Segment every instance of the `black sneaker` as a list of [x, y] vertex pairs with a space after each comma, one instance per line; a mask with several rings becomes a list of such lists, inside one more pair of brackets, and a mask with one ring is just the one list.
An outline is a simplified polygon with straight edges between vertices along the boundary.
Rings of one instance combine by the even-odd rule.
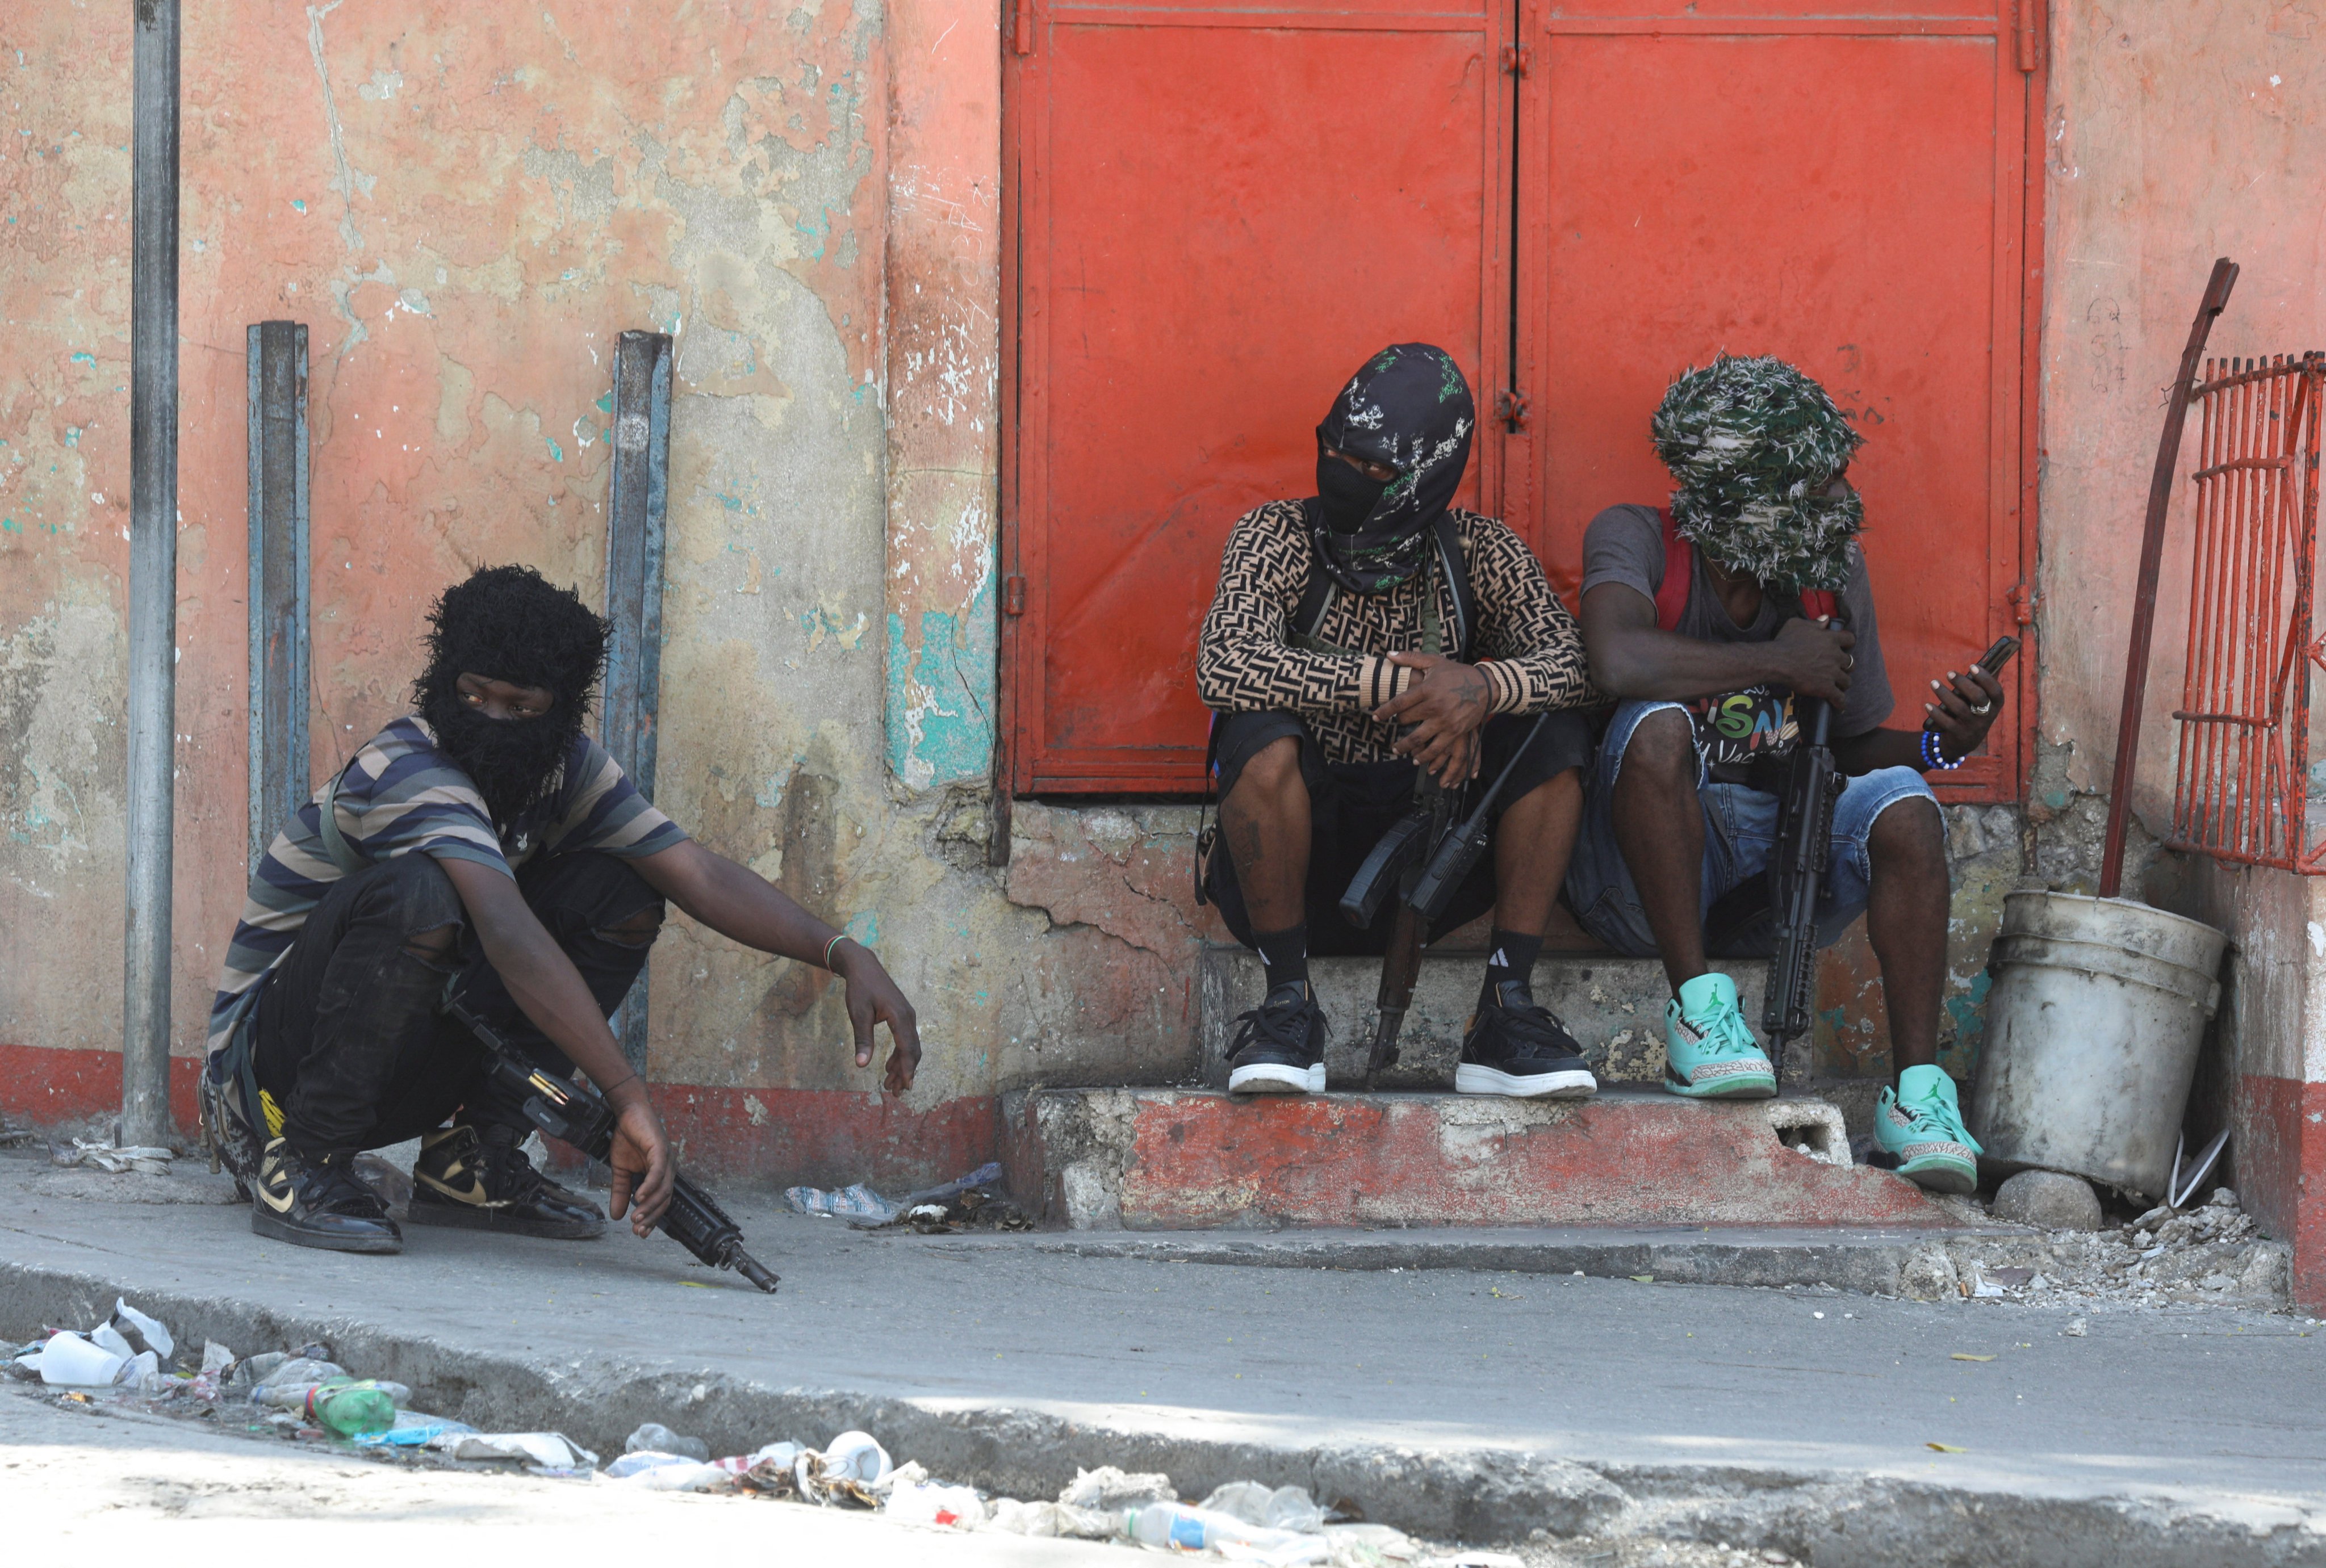
[[1327, 1078], [1322, 1054], [1328, 1025], [1307, 987], [1295, 982], [1273, 989], [1260, 1007], [1239, 1016], [1240, 1028], [1233, 1041], [1229, 1085], [1231, 1093], [1316, 1093], [1325, 1090]]
[[520, 1146], [521, 1135], [513, 1127], [490, 1124], [481, 1127], [458, 1125], [426, 1135], [413, 1170], [414, 1188], [405, 1210], [408, 1221], [414, 1224], [474, 1229], [545, 1239], [586, 1239], [601, 1235], [606, 1222], [602, 1211], [588, 1200], [553, 1183], [535, 1171]]
[[1597, 1081], [1581, 1056], [1581, 1048], [1556, 1016], [1532, 1000], [1517, 981], [1505, 981], [1498, 998], [1482, 1003], [1465, 1035], [1456, 1074], [1455, 1090], [1456, 1093], [1528, 1098], [1581, 1099], [1595, 1094]]
[[305, 1247], [351, 1253], [398, 1253], [404, 1246], [401, 1233], [377, 1196], [352, 1174], [352, 1156], [306, 1157], [293, 1151], [280, 1136], [267, 1142], [254, 1179], [252, 1229], [255, 1234]]

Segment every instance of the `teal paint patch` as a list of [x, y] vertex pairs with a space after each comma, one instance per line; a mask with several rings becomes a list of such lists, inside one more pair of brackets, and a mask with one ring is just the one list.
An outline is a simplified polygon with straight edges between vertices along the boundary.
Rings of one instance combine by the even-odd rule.
[[70, 356], [70, 363], [85, 364], [94, 366], [97, 361], [93, 354], [87, 351], [77, 351]]
[[0, 530], [21, 533], [23, 530], [13, 517], [0, 517]]
[[868, 911], [859, 913], [849, 919], [843, 928], [845, 934], [851, 939], [868, 948], [876, 947], [880, 939], [879, 921], [877, 913]]
[[306, 204], [302, 199], [293, 199], [291, 203], [294, 210], [302, 214], [307, 210]]
[[991, 574], [961, 615], [935, 609], [920, 613], [917, 651], [908, 646], [904, 617], [893, 611], [889, 617], [886, 720], [889, 767], [907, 786], [917, 789], [988, 776], [995, 739], [993, 713], [998, 640], [993, 580]]
[[1953, 1076], [1967, 1079], [1973, 1075], [1983, 1046], [1985, 1022], [1985, 1003], [1992, 985], [1992, 977], [1983, 970], [1975, 976], [1967, 992], [1947, 997], [1942, 1005], [1955, 1026], [1954, 1041], [1942, 1046], [1941, 1054]]
[[82, 428], [76, 426], [68, 426], [65, 432], [65, 443], [69, 448], [77, 447], [83, 432]]
[[564, 461], [564, 454], [561, 446], [554, 438], [544, 437], [545, 443], [554, 460], [561, 462]]
[[2042, 797], [2046, 806], [2055, 812], [2064, 810], [2069, 802], [2069, 793], [2065, 790], [2059, 790], [2045, 793]]
[[612, 394], [609, 392], [601, 396], [596, 403], [594, 406], [603, 413], [610, 415], [612, 412]]

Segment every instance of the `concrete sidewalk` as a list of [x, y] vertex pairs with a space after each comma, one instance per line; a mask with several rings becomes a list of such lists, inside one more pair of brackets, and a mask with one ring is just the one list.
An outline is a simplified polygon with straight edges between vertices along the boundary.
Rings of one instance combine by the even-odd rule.
[[402, 1257], [348, 1258], [258, 1241], [239, 1206], [138, 1205], [37, 1194], [32, 1161], [0, 1161], [0, 1331], [90, 1322], [120, 1290], [194, 1341], [214, 1336], [244, 1351], [322, 1336], [355, 1368], [412, 1383], [424, 1406], [499, 1428], [557, 1425], [603, 1451], [643, 1419], [661, 1419], [730, 1450], [862, 1424], [937, 1474], [1019, 1496], [1052, 1496], [1079, 1464], [1165, 1470], [1190, 1494], [1236, 1478], [1299, 1482], [1420, 1535], [1479, 1541], [1627, 1533], [1773, 1546], [1816, 1563], [2282, 1563], [2326, 1562], [2326, 1341], [2303, 1320], [2215, 1310], [2088, 1312], [2089, 1334], [2063, 1335], [2071, 1311], [1994, 1302], [1912, 1303], [1827, 1292], [1731, 1289], [1509, 1272], [1213, 1266], [1059, 1251], [1056, 1235], [967, 1239], [855, 1233], [736, 1194], [730, 1204], [758, 1253], [786, 1276], [775, 1298], [698, 1267], [663, 1239], [557, 1245], [418, 1229]]

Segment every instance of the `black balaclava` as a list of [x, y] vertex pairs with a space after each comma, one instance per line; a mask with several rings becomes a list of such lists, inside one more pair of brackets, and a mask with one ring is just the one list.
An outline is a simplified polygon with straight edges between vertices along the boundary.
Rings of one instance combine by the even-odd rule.
[[[442, 751], [468, 774], [486, 803], [497, 830], [505, 831], [551, 793], [581, 733], [606, 661], [607, 626], [571, 589], [554, 587], [528, 566], [485, 567], [445, 591], [429, 614], [429, 666], [414, 685], [414, 700]], [[456, 685], [463, 673], [547, 689], [554, 698], [549, 712], [529, 719], [496, 719], [464, 704]]]
[[[1379, 593], [1410, 579], [1428, 557], [1431, 530], [1450, 503], [1465, 469], [1476, 417], [1470, 389], [1450, 354], [1431, 345], [1400, 343], [1375, 354], [1350, 380], [1317, 431], [1320, 444], [1317, 465], [1318, 494], [1305, 507], [1320, 558], [1337, 584], [1354, 593]], [[1376, 482], [1322, 450], [1324, 445], [1396, 469], [1393, 479]]]

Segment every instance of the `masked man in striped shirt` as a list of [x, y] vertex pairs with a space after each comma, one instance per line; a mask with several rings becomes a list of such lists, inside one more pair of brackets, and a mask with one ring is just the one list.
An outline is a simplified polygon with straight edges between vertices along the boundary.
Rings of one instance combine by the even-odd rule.
[[591, 1079], [619, 1118], [611, 1154], [610, 1211], [644, 1237], [669, 1203], [674, 1173], [668, 1137], [607, 1022], [645, 965], [668, 903], [744, 946], [828, 968], [842, 979], [861, 1068], [872, 1062], [876, 1023], [892, 1032], [885, 1087], [908, 1089], [920, 1056], [914, 1009], [871, 951], [819, 921], [753, 871], [704, 849], [649, 803], [582, 727], [606, 662], [606, 623], [528, 567], [485, 568], [445, 592], [431, 614], [430, 664], [414, 688], [416, 713], [391, 722], [287, 821], [254, 873], [213, 1007], [202, 1095], [206, 1130], [253, 1202], [253, 1231], [298, 1245], [358, 1253], [400, 1251], [401, 1230], [350, 1166], [357, 1153], [420, 1137], [408, 1221], [558, 1238], [594, 1238], [606, 1223], [594, 1203], [543, 1178], [520, 1148], [529, 1127], [519, 1106], [488, 1080], [478, 1042], [441, 1010], [449, 988], [535, 1064]]

